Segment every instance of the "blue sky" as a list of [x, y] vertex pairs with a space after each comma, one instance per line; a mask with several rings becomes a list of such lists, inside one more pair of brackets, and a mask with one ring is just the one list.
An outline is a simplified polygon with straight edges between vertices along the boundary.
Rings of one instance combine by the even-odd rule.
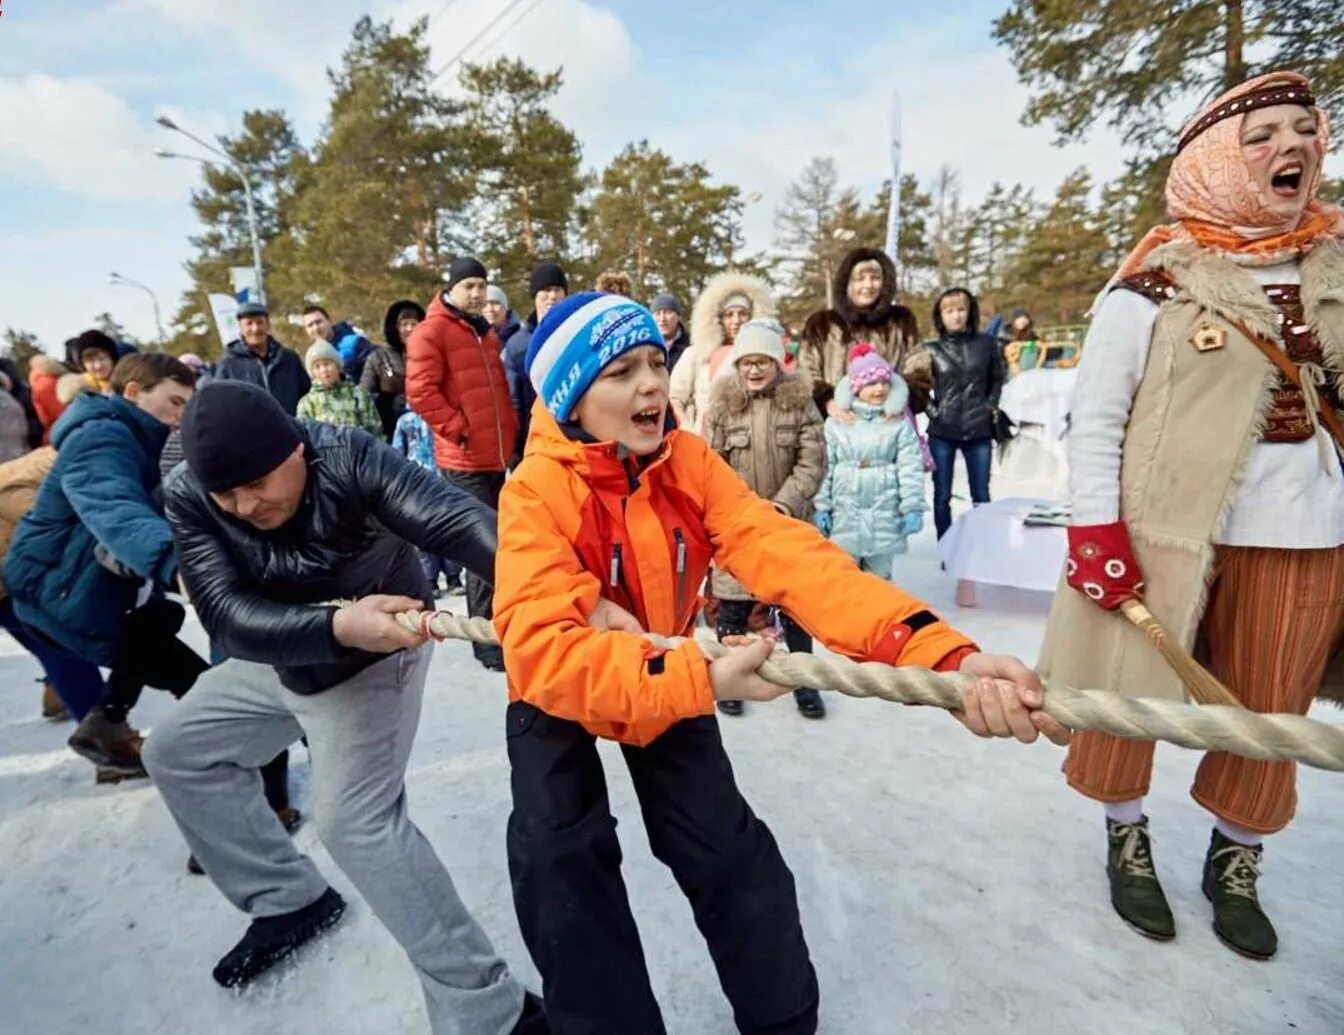
[[[532, 12], [478, 58], [515, 55], [541, 67], [564, 65], [567, 83], [556, 108], [584, 142], [586, 163], [597, 167], [628, 141], [646, 137], [681, 160], [702, 160], [718, 176], [762, 197], [745, 214], [749, 248], [766, 248], [783, 188], [813, 154], [833, 155], [845, 180], [869, 191], [887, 174], [888, 96], [897, 87], [905, 104], [905, 168], [930, 179], [944, 163], [958, 169], [972, 200], [996, 179], [1027, 182], [1047, 193], [1079, 163], [1106, 177], [1119, 169], [1121, 156], [1109, 133], [1068, 149], [1053, 149], [1049, 129], [1024, 129], [1017, 123], [1026, 95], [988, 30], [1006, 0], [942, 5], [895, 0], [819, 4], [802, 0], [538, 0]], [[436, 60], [445, 61], [507, 5], [506, 0], [77, 0], [0, 0], [0, 256], [0, 325], [31, 329], [51, 352], [101, 310], [111, 310], [136, 336], [153, 337], [153, 316], [147, 295], [107, 283], [111, 269], [151, 285], [168, 319], [188, 281], [182, 267], [195, 226], [188, 201], [198, 167], [154, 158], [152, 148], [188, 145], [155, 126], [154, 115], [164, 111], [202, 136], [233, 130], [247, 107], [280, 107], [290, 113], [308, 145], [319, 131], [328, 95], [324, 68], [337, 62], [353, 22], [363, 13], [405, 24], [418, 15], [436, 14], [430, 34]]]

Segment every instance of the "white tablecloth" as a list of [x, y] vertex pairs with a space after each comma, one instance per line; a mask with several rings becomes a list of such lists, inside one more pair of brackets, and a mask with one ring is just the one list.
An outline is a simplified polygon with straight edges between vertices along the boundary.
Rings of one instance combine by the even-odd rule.
[[1048, 592], [1055, 592], [1067, 553], [1066, 530], [1061, 527], [1025, 527], [1021, 521], [1033, 507], [1049, 501], [1024, 498], [1007, 498], [967, 511], [957, 519], [939, 544], [939, 555], [949, 574], [955, 579]]

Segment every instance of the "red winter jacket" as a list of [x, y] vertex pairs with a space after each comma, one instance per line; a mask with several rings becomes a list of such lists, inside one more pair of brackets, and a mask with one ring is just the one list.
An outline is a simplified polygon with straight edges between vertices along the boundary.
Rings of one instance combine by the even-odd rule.
[[427, 317], [413, 331], [406, 346], [406, 392], [409, 405], [433, 430], [436, 462], [440, 468], [462, 471], [504, 471], [515, 441], [517, 421], [500, 356], [501, 344], [484, 317], [471, 318], [438, 297], [429, 306]]

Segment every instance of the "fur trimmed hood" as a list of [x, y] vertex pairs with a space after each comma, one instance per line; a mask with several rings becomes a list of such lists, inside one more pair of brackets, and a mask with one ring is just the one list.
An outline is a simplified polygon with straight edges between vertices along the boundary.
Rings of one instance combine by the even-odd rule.
[[[746, 412], [750, 405], [751, 396], [737, 374], [727, 374], [716, 379], [711, 392], [711, 409], [723, 408], [727, 413], [736, 415]], [[806, 410], [812, 401], [811, 385], [793, 375], [782, 373], [774, 383], [760, 393], [774, 398], [782, 408], [793, 410]]]
[[722, 303], [733, 294], [744, 294], [752, 300], [753, 308], [750, 318], [757, 319], [776, 316], [776, 305], [769, 285], [761, 278], [751, 275], [729, 271], [716, 275], [708, 281], [694, 303], [689, 326], [691, 342], [688, 352], [694, 354], [697, 361], [704, 362], [724, 342], [719, 316]]
[[[832, 296], [835, 310], [850, 327], [867, 327], [884, 325], [893, 318], [893, 310], [900, 308], [895, 302], [897, 283], [896, 269], [892, 260], [882, 249], [861, 247], [853, 249], [846, 254], [837, 268], [832, 283]], [[860, 310], [853, 309], [848, 297], [849, 280], [854, 268], [862, 262], [876, 261], [882, 269], [882, 288], [877, 300], [871, 308]]]

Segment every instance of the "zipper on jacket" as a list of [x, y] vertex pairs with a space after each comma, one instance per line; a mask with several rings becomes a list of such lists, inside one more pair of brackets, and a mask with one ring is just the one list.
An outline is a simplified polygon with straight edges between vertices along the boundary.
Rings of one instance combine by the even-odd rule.
[[619, 588], [620, 580], [621, 544], [618, 542], [613, 545], [610, 564], [609, 586], [614, 589]]
[[676, 620], [680, 623], [685, 600], [687, 569], [687, 549], [684, 537], [680, 528], [673, 529], [673, 535], [676, 546], [676, 555], [675, 568], [677, 580], [676, 601]]
[[500, 418], [497, 396], [494, 388], [492, 372], [490, 368], [488, 356], [484, 349], [482, 336], [476, 333], [473, 326], [472, 331], [475, 336], [486, 374], [492, 400], [492, 410], [496, 428], [496, 432], [501, 464], [501, 470], [506, 470], [508, 465], [508, 459], [502, 437], [502, 426]]

